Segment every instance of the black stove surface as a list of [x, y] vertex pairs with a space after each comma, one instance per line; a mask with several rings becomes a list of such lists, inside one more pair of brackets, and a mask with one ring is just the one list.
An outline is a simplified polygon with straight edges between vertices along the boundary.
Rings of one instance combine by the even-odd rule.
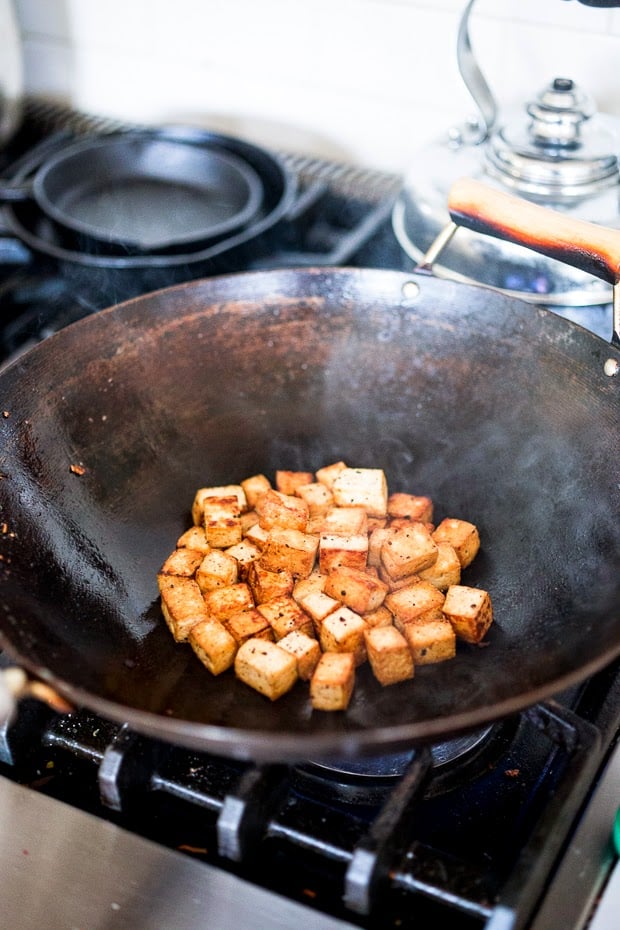
[[[616, 662], [578, 687], [481, 732], [437, 746], [422, 747], [399, 756], [350, 762], [309, 760], [299, 765], [253, 765], [173, 748], [83, 711], [58, 715], [31, 699], [22, 701], [15, 719], [0, 731], [0, 775], [211, 865], [361, 928], [414, 928], [437, 922], [456, 930], [537, 928], [535, 921], [616, 742], [620, 724], [620, 663]], [[412, 269], [391, 232], [391, 210], [401, 182], [397, 177], [285, 154], [281, 159], [298, 181], [294, 206], [270, 236], [269, 248], [234, 270], [315, 264]], [[13, 236], [0, 239], [0, 364], [28, 349], [58, 329], [115, 302], [115, 292], [63, 275], [53, 262], [34, 254]], [[3, 155], [2, 171], [55, 130], [79, 133], [123, 128], [90, 117], [32, 103], [20, 135]], [[599, 850], [592, 849], [572, 888], [574, 914], [584, 911], [600, 887]], [[594, 307], [590, 316], [581, 309], [579, 322], [607, 337], [611, 334], [609, 310]]]

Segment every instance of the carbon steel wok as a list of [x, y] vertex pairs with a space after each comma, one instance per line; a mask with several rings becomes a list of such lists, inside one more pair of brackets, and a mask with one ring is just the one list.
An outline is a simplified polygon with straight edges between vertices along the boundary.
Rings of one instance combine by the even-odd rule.
[[[182, 745], [242, 758], [312, 758], [382, 752], [447, 738], [520, 710], [599, 670], [620, 653], [620, 560], [618, 403], [620, 355], [618, 348], [547, 311], [481, 288], [435, 279], [428, 274], [341, 268], [244, 273], [188, 283], [132, 300], [71, 325], [13, 363], [2, 375], [0, 625], [4, 647], [28, 673], [68, 698], [143, 732]], [[195, 489], [281, 468], [311, 470], [341, 458], [353, 465], [385, 468], [390, 489], [431, 495], [437, 516], [458, 516], [477, 522], [483, 547], [462, 581], [491, 591], [496, 616], [484, 648], [460, 644], [455, 661], [418, 668], [414, 680], [382, 689], [366, 668], [359, 669], [353, 699], [346, 713], [312, 713], [304, 682], [274, 704], [235, 680], [232, 672], [213, 679], [188, 647], [174, 644], [159, 611], [156, 572], [190, 522], [189, 512]], [[587, 256], [615, 276], [597, 244]], [[455, 198], [454, 214], [468, 214], [467, 198]]]

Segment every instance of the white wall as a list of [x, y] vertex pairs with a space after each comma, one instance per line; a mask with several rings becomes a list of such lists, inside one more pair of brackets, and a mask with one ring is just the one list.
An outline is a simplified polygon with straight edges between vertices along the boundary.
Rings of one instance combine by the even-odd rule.
[[[466, 0], [202, 0], [14, 0], [23, 39], [26, 89], [31, 93], [63, 101], [93, 113], [138, 122], [186, 122], [245, 137], [259, 143], [404, 173], [415, 150], [471, 114], [474, 108], [456, 67], [456, 35]], [[573, 0], [477, 0], [471, 19], [471, 36], [477, 59], [503, 110], [521, 104], [556, 76], [571, 77], [593, 95], [600, 110], [620, 115], [620, 11], [588, 8]]]

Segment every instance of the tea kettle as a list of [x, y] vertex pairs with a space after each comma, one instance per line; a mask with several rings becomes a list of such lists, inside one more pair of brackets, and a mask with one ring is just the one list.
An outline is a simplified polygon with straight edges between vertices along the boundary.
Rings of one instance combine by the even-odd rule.
[[22, 118], [23, 69], [21, 41], [12, 0], [0, 0], [0, 146], [5, 145], [17, 130]]
[[[477, 117], [448, 131], [444, 137], [420, 150], [409, 169], [392, 214], [393, 231], [405, 252], [418, 264], [449, 220], [447, 205], [448, 191], [454, 181], [463, 176], [482, 179], [488, 184], [586, 220], [608, 226], [620, 226], [620, 120], [597, 112], [593, 99], [569, 77], [559, 76], [551, 80], [533, 100], [526, 101], [521, 114], [510, 120], [501, 120], [498, 105], [475, 59], [469, 36], [469, 19], [476, 0], [469, 0], [460, 21], [457, 43], [457, 58], [462, 78], [477, 107]], [[518, 246], [460, 229], [433, 268], [436, 275], [471, 283], [486, 284], [529, 301], [550, 306], [588, 306], [610, 303], [609, 287], [592, 276]], [[579, 0], [589, 6], [620, 6], [618, 0]]]

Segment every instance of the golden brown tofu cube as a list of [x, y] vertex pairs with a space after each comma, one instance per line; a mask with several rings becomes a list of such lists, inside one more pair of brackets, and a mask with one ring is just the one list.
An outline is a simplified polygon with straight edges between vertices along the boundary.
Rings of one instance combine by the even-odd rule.
[[376, 527], [369, 533], [368, 550], [368, 565], [378, 568], [382, 566], [381, 559], [381, 549], [384, 543], [393, 533], [389, 527], [384, 526], [382, 527]]
[[265, 530], [258, 522], [254, 523], [244, 531], [244, 538], [249, 542], [254, 545], [262, 551], [266, 544], [269, 535], [269, 531]]
[[291, 596], [282, 596], [265, 602], [257, 606], [257, 610], [264, 616], [273, 630], [276, 640], [280, 640], [293, 630], [300, 630], [310, 636], [314, 636], [314, 627], [311, 619]]
[[352, 653], [323, 653], [315, 669], [310, 682], [310, 693], [311, 703], [314, 709], [324, 711], [342, 711], [347, 709], [353, 692], [355, 680], [355, 661]]
[[240, 542], [242, 538], [242, 531], [239, 506], [237, 497], [231, 495], [226, 497], [207, 497], [203, 503], [203, 520], [207, 542], [214, 548], [226, 549]]
[[204, 516], [203, 509], [205, 500], [211, 497], [224, 497], [235, 496], [238, 502], [240, 513], [249, 509], [243, 488], [239, 485], [232, 485], [205, 487], [197, 489], [192, 506], [192, 520], [195, 525], [203, 525], [204, 521]]
[[468, 521], [452, 518], [445, 518], [439, 524], [433, 533], [433, 538], [436, 543], [447, 542], [454, 548], [458, 556], [462, 568], [467, 567], [474, 559], [480, 548], [480, 539], [477, 527]]
[[406, 638], [393, 626], [383, 626], [366, 630], [364, 634], [369, 662], [375, 676], [380, 683], [385, 686], [413, 678], [414, 674], [414, 663]]
[[269, 531], [275, 528], [305, 531], [309, 515], [309, 508], [305, 501], [298, 497], [290, 495], [285, 495], [275, 490], [269, 490], [258, 499], [255, 506], [259, 519], [260, 526]]
[[333, 503], [333, 496], [330, 490], [323, 484], [319, 482], [312, 482], [298, 487], [296, 493], [307, 504], [309, 512], [310, 519], [317, 516], [325, 513]]
[[238, 646], [234, 638], [217, 619], [209, 617], [194, 625], [190, 631], [188, 641], [197, 656], [200, 660], [213, 675], [218, 675], [230, 668], [233, 664]]
[[298, 674], [301, 679], [306, 681], [310, 680], [321, 656], [321, 651], [318, 641], [300, 630], [294, 630], [277, 642], [279, 646], [289, 652], [296, 658]]
[[490, 596], [487, 591], [467, 586], [453, 585], [447, 589], [442, 611], [451, 624], [457, 636], [469, 643], [479, 643], [487, 632], [493, 621], [493, 610]]
[[326, 616], [333, 612], [340, 606], [340, 602], [336, 599], [319, 590], [309, 590], [308, 592], [294, 595], [297, 603], [312, 620], [315, 631], [319, 633], [321, 625]]
[[258, 474], [245, 479], [240, 482], [241, 487], [246, 497], [247, 505], [250, 510], [254, 509], [258, 498], [267, 491], [272, 489], [271, 483], [265, 475]]
[[428, 568], [420, 571], [419, 576], [421, 580], [428, 581], [440, 590], [445, 591], [451, 585], [459, 584], [461, 579], [461, 565], [457, 554], [453, 547], [448, 543], [438, 541], [437, 546], [438, 551], [437, 558], [434, 564]]
[[342, 535], [368, 534], [368, 515], [364, 508], [360, 506], [352, 506], [348, 507], [338, 506], [330, 506], [325, 513], [320, 529], [320, 533]]
[[363, 618], [369, 628], [393, 625], [393, 615], [385, 605], [382, 605], [374, 611], [368, 612], [363, 614]]
[[368, 537], [364, 534], [345, 535], [327, 534], [321, 534], [319, 544], [319, 566], [321, 573], [327, 575], [333, 570], [344, 565], [362, 569], [366, 567], [368, 555]]
[[341, 471], [347, 467], [344, 461], [339, 461], [319, 469], [314, 473], [317, 481], [327, 486], [331, 491], [334, 481]]
[[274, 571], [264, 568], [258, 561], [254, 561], [249, 565], [247, 581], [252, 592], [255, 604], [259, 604], [281, 596], [289, 595], [293, 592], [294, 582], [292, 572], [283, 569]]
[[442, 592], [429, 582], [421, 581], [413, 585], [389, 593], [385, 599], [385, 605], [392, 613], [396, 621], [407, 623], [433, 610], [442, 610], [444, 603], [444, 596]]
[[410, 526], [404, 527], [390, 531], [381, 548], [381, 561], [390, 577], [395, 580], [411, 575], [431, 566], [437, 559], [437, 545], [424, 525], [413, 521]]
[[224, 550], [227, 554], [235, 558], [238, 564], [238, 579], [243, 581], [247, 580], [249, 568], [253, 562], [260, 558], [261, 554], [261, 550], [246, 539], [242, 539], [240, 542]]
[[413, 495], [408, 493], [395, 492], [389, 495], [388, 499], [387, 508], [388, 515], [392, 518], [404, 518], [425, 523], [431, 522], [433, 518], [433, 503], [430, 497]]
[[205, 555], [196, 571], [195, 578], [203, 594], [216, 588], [227, 587], [238, 582], [238, 564], [235, 558], [218, 549], [213, 549]]
[[251, 511], [241, 512], [240, 518], [243, 536], [245, 536], [250, 529], [258, 524], [258, 515], [255, 510], [249, 510]]
[[382, 469], [370, 468], [345, 468], [337, 475], [332, 488], [335, 503], [340, 506], [362, 506], [370, 516], [382, 517], [387, 514], [387, 503], [388, 493], [386, 477]]
[[276, 700], [291, 689], [298, 679], [296, 658], [289, 652], [272, 642], [261, 639], [249, 639], [239, 647], [235, 657], [234, 666], [237, 678], [272, 701]]
[[356, 665], [362, 664], [366, 659], [366, 647], [364, 637], [364, 633], [367, 628], [366, 622], [361, 616], [345, 606], [341, 606], [322, 620], [320, 628], [319, 637], [322, 650], [326, 652], [348, 652], [354, 655]]
[[176, 642], [183, 642], [187, 640], [191, 628], [197, 623], [207, 618], [209, 614], [199, 587], [193, 579], [176, 576], [160, 576], [161, 609], [165, 620]]
[[222, 620], [240, 611], [254, 606], [252, 595], [247, 583], [240, 582], [224, 587], [219, 587], [207, 592], [203, 595], [209, 614], [217, 619]]
[[274, 637], [273, 631], [266, 619], [256, 608], [249, 608], [232, 614], [221, 621], [226, 630], [233, 636], [237, 644], [240, 644], [251, 638], [265, 639], [273, 641]]
[[381, 605], [389, 589], [387, 584], [365, 571], [347, 566], [341, 566], [336, 568], [328, 575], [324, 589], [325, 594], [337, 599], [356, 612], [362, 614], [375, 610]]
[[307, 578], [313, 570], [319, 544], [319, 538], [299, 531], [275, 528], [270, 531], [259, 562], [262, 566], [273, 571], [283, 570], [290, 571], [295, 579]]
[[204, 556], [209, 551], [210, 547], [206, 539], [204, 525], [192, 527], [183, 533], [178, 539], [176, 544], [178, 548], [186, 548], [201, 552]]
[[322, 575], [316, 566], [307, 578], [300, 579], [295, 582], [292, 594], [296, 600], [301, 604], [301, 598], [305, 597], [308, 593], [318, 591], [323, 591], [326, 575]]
[[314, 480], [314, 474], [310, 472], [285, 470], [276, 470], [275, 477], [275, 482], [276, 490], [286, 495], [296, 495], [300, 486], [311, 484]]
[[395, 591], [401, 588], [410, 586], [422, 580], [420, 574], [415, 573], [410, 575], [403, 576], [402, 578], [396, 579], [392, 578], [383, 564], [379, 566], [378, 572], [380, 579], [387, 584], [390, 591]]
[[169, 555], [160, 569], [160, 574], [165, 575], [175, 575], [187, 577], [192, 577], [202, 560], [203, 556], [200, 551], [183, 548], [179, 548]]
[[454, 658], [456, 651], [456, 637], [450, 622], [440, 615], [434, 619], [417, 619], [405, 624], [402, 631], [411, 651], [415, 665], [433, 664]]

